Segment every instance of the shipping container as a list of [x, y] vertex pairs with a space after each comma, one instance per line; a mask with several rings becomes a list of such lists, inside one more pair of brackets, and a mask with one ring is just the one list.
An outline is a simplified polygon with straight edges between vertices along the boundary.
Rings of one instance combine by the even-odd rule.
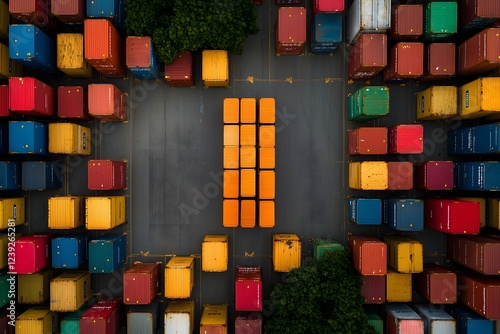
[[[0, 79], [7, 79], [11, 77], [21, 77], [23, 73], [22, 65], [9, 57], [9, 49], [5, 44], [0, 43]], [[6, 116], [4, 111], [1, 116]], [[0, 7], [5, 3], [1, 2]], [[1, 8], [0, 10], [0, 16], [1, 14]], [[8, 94], [7, 96], [7, 102], [8, 100]], [[0, 25], [2, 24], [0, 20]], [[1, 36], [1, 30], [0, 33]], [[2, 93], [5, 94], [7, 93]], [[2, 103], [3, 105], [3, 100]]]
[[382, 319], [375, 311], [371, 310], [366, 310], [365, 312], [367, 316], [368, 320], [368, 324], [372, 326], [377, 334], [384, 334], [384, 322]]
[[279, 272], [288, 272], [294, 268], [300, 267], [301, 263], [301, 241], [297, 234], [273, 234], [273, 265], [274, 271]]
[[89, 308], [82, 316], [80, 320], [80, 332], [83, 334], [95, 334], [99, 333], [106, 334], [118, 333], [121, 327], [123, 309], [122, 311], [121, 299], [115, 298], [108, 298], [99, 301]]
[[88, 160], [88, 190], [115, 190], [126, 189], [126, 161], [104, 160]]
[[349, 162], [349, 188], [363, 190], [386, 190], [388, 187], [388, 171], [387, 162], [369, 161], [364, 161], [362, 162]]
[[237, 311], [234, 316], [235, 320], [235, 334], [262, 334], [262, 330], [263, 318], [261, 313], [255, 312], [245, 312]]
[[424, 329], [426, 334], [456, 334], [456, 320], [449, 314], [440, 307], [426, 304], [418, 304], [414, 306], [416, 311], [422, 318], [424, 322]]
[[75, 269], [82, 268], [83, 266], [88, 264], [88, 251], [89, 235], [85, 234], [66, 234], [66, 235], [54, 238], [51, 242], [51, 246], [52, 252], [51, 257], [52, 263], [52, 267], [56, 268]]
[[457, 334], [495, 334], [494, 325], [495, 321], [489, 320], [486, 319], [475, 312], [468, 309], [462, 306], [454, 305], [454, 306], [446, 308], [446, 311], [450, 313], [456, 320], [457, 324]]
[[458, 113], [460, 117], [465, 119], [482, 117], [492, 114], [498, 114], [500, 110], [500, 96], [497, 94], [500, 89], [500, 77], [486, 77], [484, 78], [479, 78], [464, 85], [458, 87]]
[[21, 170], [19, 162], [7, 161], [0, 161], [0, 190], [17, 190], [21, 188]]
[[88, 111], [88, 102], [87, 89], [82, 86], [58, 86], [57, 95], [57, 113], [59, 118], [83, 120], [89, 120], [90, 118]]
[[[448, 146], [448, 154], [496, 154], [500, 153], [500, 123], [493, 123], [489, 124], [479, 125], [471, 127], [462, 128], [455, 130], [450, 130], [448, 133], [449, 138], [453, 138], [457, 141], [455, 145]], [[467, 135], [463, 137], [462, 133], [466, 133]], [[467, 149], [460, 149], [464, 147]]]
[[138, 263], [133, 265], [123, 273], [123, 303], [127, 305], [143, 305], [150, 304], [155, 298], [155, 297], [161, 293], [160, 282], [160, 265], [157, 263]]
[[500, 163], [496, 161], [491, 161], [487, 162], [460, 162], [455, 164], [455, 179], [457, 180], [455, 189], [462, 190], [474, 190], [493, 191], [500, 190]]
[[6, 229], [8, 227], [12, 227], [12, 223], [14, 226], [25, 225], [25, 197], [17, 197], [15, 198], [0, 198], [0, 230]]
[[458, 50], [458, 74], [465, 75], [479, 74], [490, 71], [496, 68], [500, 67], [500, 28], [487, 28], [459, 45]]
[[125, 0], [110, 0], [102, 1], [86, 0], [86, 9], [87, 17], [93, 19], [100, 18], [104, 18], [109, 19], [119, 32], [122, 36], [125, 31]]
[[80, 334], [80, 318], [90, 306], [90, 301], [85, 303], [81, 308], [74, 312], [67, 313], [61, 320], [60, 326], [61, 330], [61, 334]]
[[468, 31], [478, 32], [479, 31], [494, 23], [500, 18], [500, 2], [493, 0], [470, 0], [466, 1], [458, 1], [458, 25], [462, 33]]
[[80, 196], [58, 196], [48, 198], [48, 227], [51, 229], [73, 229], [83, 225], [85, 220], [85, 202], [84, 197]]
[[430, 43], [424, 46], [424, 76], [418, 79], [421, 82], [448, 79], [454, 76], [456, 71], [456, 48], [454, 43]]
[[446, 199], [424, 199], [424, 218], [425, 226], [432, 229], [449, 234], [478, 234], [480, 227], [480, 212], [479, 203], [466, 201]]
[[169, 301], [164, 314], [164, 333], [167, 334], [192, 334], [194, 329], [195, 306], [195, 302], [191, 300], [181, 300], [177, 301]]
[[437, 41], [446, 39], [457, 32], [457, 2], [443, 2], [433, 1], [435, 2], [430, 2], [425, 6], [424, 17], [424, 32], [423, 37], [425, 41]]
[[256, 200], [252, 199], [246, 199], [240, 201], [240, 227], [247, 228], [254, 228], [256, 224], [256, 213], [257, 209], [256, 204]]
[[453, 86], [433, 86], [417, 93], [416, 94], [416, 106], [417, 104], [416, 116], [417, 120], [438, 120], [456, 116], [457, 114], [457, 88]]
[[88, 246], [89, 256], [89, 269], [90, 273], [111, 273], [125, 262], [126, 258], [126, 242], [125, 235], [102, 235], [90, 241]]
[[239, 223], [239, 203], [238, 199], [223, 199], [223, 226], [228, 228], [233, 227], [238, 227]]
[[223, 149], [223, 168], [226, 169], [238, 169], [240, 166], [240, 161], [239, 157], [240, 153], [240, 150], [238, 146], [224, 146]]
[[60, 189], [62, 186], [62, 165], [60, 161], [25, 161], [21, 163], [22, 175], [22, 190], [39, 190]]
[[392, 304], [386, 304], [385, 311], [386, 309], [386, 314], [387, 334], [411, 333], [420, 334], [424, 333], [424, 324], [421, 318], [411, 307], [404, 303], [394, 303]]
[[486, 221], [486, 225], [492, 228], [494, 228], [500, 230], [500, 199], [496, 198], [489, 198], [487, 208], [488, 206], [488, 217]]
[[256, 170], [254, 169], [240, 169], [240, 196], [242, 197], [246, 197], [251, 198], [256, 196]]
[[387, 245], [388, 249], [388, 265], [400, 273], [419, 273], [423, 271], [423, 244], [420, 242], [403, 235], [384, 235], [384, 241]]
[[8, 31], [10, 20], [9, 6], [7, 2], [1, 2], [0, 5], [0, 40], [7, 42], [8, 40]]
[[365, 275], [382, 276], [387, 273], [387, 245], [380, 240], [374, 237], [354, 236], [350, 236], [349, 245], [353, 260], [353, 264], [355, 268], [360, 274]]
[[125, 122], [127, 119], [127, 95], [119, 89], [113, 84], [88, 84], [88, 101], [89, 115], [102, 121], [118, 121]]
[[20, 304], [44, 304], [49, 298], [50, 293], [49, 292], [50, 281], [54, 276], [54, 272], [53, 268], [45, 268], [37, 273], [24, 275], [25, 274], [17, 275], [17, 302]]
[[382, 200], [378, 199], [360, 198], [349, 198], [349, 221], [353, 222], [359, 225], [380, 225], [382, 222]]
[[470, 128], [465, 128], [453, 130], [448, 130], [447, 147], [448, 155], [454, 155], [469, 154], [473, 153], [474, 147], [474, 128], [472, 127]]
[[385, 86], [366, 86], [348, 95], [348, 121], [363, 121], [378, 118], [389, 114], [389, 87]]
[[394, 41], [413, 41], [418, 39], [423, 33], [423, 7], [421, 4], [407, 5], [401, 4], [392, 9], [391, 22], [391, 26], [389, 32], [390, 39]]
[[413, 276], [415, 289], [418, 294], [433, 304], [455, 304], [457, 301], [457, 278], [455, 273], [445, 268], [431, 264], [427, 264], [423, 266], [423, 271]]
[[260, 200], [258, 204], [259, 204], [259, 227], [264, 228], [273, 228], [275, 225], [275, 201], [267, 200]]
[[343, 0], [314, 0], [312, 4], [314, 14], [321, 13], [339, 13], [344, 11], [345, 7], [345, 1]]
[[[10, 303], [10, 300], [13, 300], [15, 304], [15, 295], [13, 299], [9, 298], [9, 293], [13, 292], [10, 292], [11, 281], [11, 275], [6, 272], [7, 271], [2, 271], [0, 274], [0, 307], [3, 307]], [[14, 276], [14, 280], [12, 283], [16, 282]]]
[[[0, 85], [0, 117], [14, 117], [16, 114], [9, 109], [9, 90], [8, 85]], [[0, 44], [0, 66], [2, 61], [1, 57], [2, 51], [2, 45], [4, 44]], [[2, 79], [1, 69], [0, 67], [0, 79], [1, 77]]]
[[[224, 98], [223, 103], [223, 123], [226, 124], [239, 124], [239, 120], [240, 110], [239, 111], [240, 103], [239, 98]], [[234, 127], [230, 127], [229, 129], [230, 129]]]
[[239, 107], [240, 113], [239, 122], [243, 124], [247, 123], [250, 124], [255, 124], [256, 122], [257, 116], [256, 111], [257, 113], [257, 102], [255, 98], [242, 98], [238, 101], [240, 101], [240, 109]]
[[311, 30], [311, 53], [333, 53], [342, 41], [343, 32], [342, 28], [343, 24], [343, 13], [318, 13], [314, 15]]
[[142, 37], [136, 36], [126, 36], [126, 65], [131, 73], [136, 77], [140, 79], [157, 79], [158, 77], [159, 66], [153, 48], [151, 37], [146, 36]]
[[228, 307], [226, 304], [216, 305], [204, 305], [201, 317], [200, 324], [200, 333], [215, 334], [227, 334], [228, 311]]
[[354, 0], [348, 11], [346, 18], [347, 24], [346, 23], [347, 33], [347, 43], [352, 44], [356, 41], [358, 37], [364, 33], [385, 33], [391, 26], [391, 0]]
[[338, 241], [329, 239], [321, 239], [313, 238], [311, 241], [313, 245], [313, 256], [316, 261], [318, 261], [322, 258], [325, 253], [330, 252], [340, 251], [344, 250], [344, 247]]
[[10, 14], [13, 18], [22, 22], [31, 23], [36, 25], [41, 28], [49, 29], [53, 29], [56, 27], [54, 18], [51, 13], [50, 8], [50, 1], [38, 0], [18, 0], [16, 1], [10, 1], [8, 8]]
[[500, 300], [500, 282], [498, 278], [494, 278], [482, 275], [470, 273], [461, 273], [457, 273], [458, 281], [458, 286], [461, 287], [461, 292], [458, 296], [458, 301], [487, 319], [492, 320], [496, 320], [500, 319], [500, 305], [497, 300]]
[[14, 274], [32, 274], [38, 272], [46, 267], [50, 266], [50, 244], [53, 236], [49, 234], [32, 234], [30, 235], [22, 236], [14, 242], [8, 250], [9, 258], [13, 257], [16, 259], [15, 263], [9, 263], [9, 273]]
[[239, 170], [224, 170], [223, 175], [223, 197], [226, 198], [239, 198], [239, 174], [240, 174]]
[[91, 155], [91, 130], [87, 127], [72, 123], [50, 123], [48, 126], [48, 147], [49, 153], [59, 154], [80, 155]]
[[11, 234], [9, 239], [9, 235], [7, 233], [4, 233], [0, 234], [0, 269], [3, 269], [7, 267], [8, 263], [8, 246], [10, 242], [15, 240], [21, 237], [22, 235], [21, 233], [17, 233], [13, 235]]
[[450, 235], [447, 239], [447, 255], [450, 260], [482, 274], [487, 275], [500, 275], [500, 259], [497, 254], [500, 254], [500, 240], [497, 240], [481, 236], [464, 236]]
[[[276, 129], [275, 125], [260, 125], [259, 128], [259, 148], [266, 147], [275, 147], [276, 139]], [[252, 142], [248, 143], [250, 145], [251, 143]], [[242, 144], [243, 146], [243, 142], [242, 140]]]
[[57, 68], [70, 77], [76, 77], [91, 78], [93, 74], [92, 68], [88, 62], [84, 59], [84, 38], [83, 34], [77, 33], [61, 33], [57, 35]]
[[228, 235], [205, 235], [202, 242], [202, 271], [207, 272], [226, 272], [228, 268], [228, 252], [229, 254], [228, 245]]
[[235, 276], [235, 310], [240, 311], [247, 311], [258, 312], [262, 311], [262, 273], [261, 267], [251, 267], [237, 266]]
[[160, 301], [154, 301], [147, 305], [139, 305], [130, 307], [127, 313], [127, 334], [135, 334], [139, 333], [150, 334], [157, 334], [161, 328], [160, 321]]
[[383, 222], [392, 228], [399, 231], [409, 231], [414, 232], [423, 231], [424, 227], [424, 202], [420, 199], [387, 199], [383, 201]]
[[57, 312], [72, 312], [76, 311], [85, 304], [85, 302], [89, 300], [92, 294], [91, 285], [91, 276], [89, 272], [85, 271], [67, 271], [50, 280], [50, 310]]
[[52, 312], [48, 307], [44, 306], [40, 306], [36, 307], [32, 307], [25, 311], [16, 318], [15, 323], [15, 334], [51, 334], [59, 332], [59, 318], [57, 312]]
[[86, 1], [84, 0], [71, 0], [67, 1], [53, 0], [51, 3], [51, 14], [53, 15], [60, 21], [67, 24], [82, 24], [86, 16], [86, 7], [85, 9]]
[[125, 196], [100, 196], [96, 197], [86, 197], [85, 200], [86, 213], [85, 226], [87, 230], [108, 230], [120, 225], [126, 223], [126, 201]]
[[454, 166], [452, 161], [427, 161], [419, 165], [415, 165], [415, 170], [416, 184], [418, 188], [428, 190], [452, 190], [454, 186], [454, 178], [453, 174], [454, 172]]
[[259, 188], [258, 195], [259, 199], [264, 200], [275, 200], [275, 170], [266, 170], [264, 171], [259, 171]]
[[205, 87], [218, 86], [225, 87], [229, 87], [229, 61], [228, 52], [225, 50], [202, 50], [202, 81]]
[[394, 303], [395, 302], [412, 302], [412, 273], [399, 273], [392, 269], [388, 268], [386, 278], [386, 302]]
[[386, 82], [396, 81], [396, 82], [407, 79], [413, 79], [421, 77], [424, 73], [424, 44], [419, 42], [397, 42], [390, 50], [388, 57], [388, 64], [383, 73], [383, 81]]
[[8, 131], [9, 127], [7, 123], [0, 123], [0, 154], [5, 154], [9, 153], [9, 135]]
[[473, 197], [458, 197], [455, 199], [459, 200], [463, 200], [466, 201], [475, 202], [479, 203], [480, 209], [480, 226], [481, 228], [486, 226], [486, 200], [485, 198]]
[[[254, 146], [241, 146], [239, 149], [239, 167], [242, 168], [255, 168], [257, 167], [256, 156], [256, 147]], [[227, 148], [228, 149], [233, 148], [231, 147], [223, 147], [225, 152]], [[238, 161], [238, 159], [232, 159], [234, 162], [234, 160]]]
[[387, 53], [388, 43], [386, 34], [367, 34], [361, 34], [349, 51], [348, 71], [349, 79], [353, 80], [362, 79], [368, 79], [372, 78], [382, 71], [387, 65]]
[[364, 299], [364, 304], [381, 304], [385, 303], [386, 299], [386, 276], [375, 276], [361, 275], [361, 279], [363, 283], [361, 287], [361, 295]]
[[179, 53], [172, 63], [164, 65], [164, 77], [167, 84], [172, 87], [195, 87], [194, 63], [192, 53], [188, 51], [183, 52]]
[[223, 145], [226, 146], [237, 146], [237, 148], [240, 144], [240, 129], [239, 125], [224, 125], [223, 128]]
[[167, 263], [165, 269], [165, 297], [172, 299], [180, 299], [189, 298], [195, 283], [194, 280], [194, 257], [173, 256]]
[[348, 130], [348, 155], [355, 155], [366, 154], [368, 155], [387, 154], [388, 150], [388, 131], [387, 127], [362, 127], [352, 130]]
[[276, 55], [287, 54], [293, 54], [298, 55], [304, 52], [306, 40], [307, 21], [306, 8], [302, 7], [280, 7], [278, 10], [278, 14], [276, 26], [276, 30], [275, 51]]
[[391, 162], [387, 162], [388, 170], [388, 190], [411, 190], [413, 187], [413, 163], [408, 161], [395, 161]]
[[423, 153], [423, 125], [419, 124], [401, 124], [389, 128], [389, 152], [393, 154], [419, 154]]
[[30, 77], [13, 77], [9, 79], [9, 109], [19, 114], [35, 116], [55, 116], [55, 91], [52, 87], [37, 79]]

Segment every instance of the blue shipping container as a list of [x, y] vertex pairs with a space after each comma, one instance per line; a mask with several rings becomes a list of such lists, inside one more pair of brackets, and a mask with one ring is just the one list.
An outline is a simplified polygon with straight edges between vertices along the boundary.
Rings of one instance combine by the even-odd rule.
[[89, 236], [85, 234], [70, 234], [52, 239], [52, 266], [56, 268], [77, 269], [84, 265], [88, 260], [88, 248]]
[[342, 13], [318, 13], [314, 15], [311, 31], [311, 53], [333, 53], [335, 50], [342, 41]]
[[150, 62], [150, 66], [148, 67], [128, 67], [129, 71], [136, 77], [142, 80], [153, 79], [158, 79], [159, 75], [159, 66], [155, 56], [153, 47], [150, 43], [150, 56], [151, 54]]
[[158, 301], [154, 301], [147, 305], [136, 305], [130, 306], [127, 315], [127, 331], [130, 333], [157, 333], [160, 328], [160, 304]]
[[448, 137], [447, 141], [448, 145], [448, 155], [452, 155], [471, 154], [473, 153], [473, 138], [474, 132], [473, 134], [474, 128], [462, 128], [464, 129], [450, 130], [448, 133]]
[[22, 163], [22, 189], [27, 190], [44, 190], [61, 188], [62, 184], [62, 164], [58, 161], [27, 161]]
[[491, 191], [500, 190], [500, 163], [496, 161], [491, 161], [489, 162], [466, 162], [456, 163], [454, 166], [454, 177], [457, 182], [454, 189], [461, 190], [480, 190]]
[[473, 130], [473, 150], [472, 150], [474, 154], [496, 154], [500, 153], [500, 140], [499, 135], [500, 123], [493, 123], [474, 127]]
[[349, 220], [359, 225], [380, 225], [382, 222], [382, 201], [379, 199], [360, 199], [351, 198], [349, 201]]
[[42, 123], [30, 121], [9, 121], [9, 153], [26, 154], [47, 154], [48, 150], [48, 135], [47, 126]]
[[460, 306], [451, 306], [446, 309], [457, 321], [457, 334], [494, 334], [494, 321], [486, 319], [479, 315], [477, 313]]
[[120, 34], [123, 35], [125, 31], [125, 4], [124, 0], [86, 0], [86, 12], [88, 18], [104, 18], [109, 19]]
[[0, 154], [6, 154], [9, 152], [8, 135], [8, 125], [6, 124], [0, 124]]
[[388, 199], [383, 201], [383, 221], [392, 228], [401, 231], [423, 231], [424, 227], [424, 204], [422, 200], [418, 199]]
[[126, 250], [126, 241], [124, 235], [104, 235], [90, 241], [89, 246], [89, 273], [111, 273], [125, 262]]
[[0, 164], [0, 190], [16, 190], [21, 188], [21, 171], [19, 162], [15, 162], [1, 161]]
[[56, 44], [50, 37], [37, 27], [31, 24], [14, 24], [9, 26], [9, 58], [19, 61], [24, 65], [33, 69], [53, 74], [58, 74], [59, 72], [56, 61]]

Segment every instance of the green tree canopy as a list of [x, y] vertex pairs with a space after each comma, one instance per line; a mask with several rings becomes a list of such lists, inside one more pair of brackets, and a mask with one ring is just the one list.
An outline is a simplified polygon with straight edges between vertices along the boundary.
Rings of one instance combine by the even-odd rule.
[[231, 53], [242, 54], [244, 42], [249, 35], [258, 33], [258, 29], [254, 5], [251, 0], [126, 0], [126, 28], [128, 36], [150, 36], [154, 45], [156, 55], [159, 61], [167, 64], [172, 62], [180, 51], [196, 51], [202, 49], [211, 49], [226, 50]]

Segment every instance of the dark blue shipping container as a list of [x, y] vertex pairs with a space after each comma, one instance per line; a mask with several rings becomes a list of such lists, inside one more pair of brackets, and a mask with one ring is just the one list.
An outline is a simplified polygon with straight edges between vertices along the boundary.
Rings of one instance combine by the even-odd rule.
[[22, 189], [27, 190], [38, 190], [59, 189], [62, 185], [62, 164], [58, 161], [27, 161], [22, 163]]
[[105, 18], [109, 19], [120, 34], [123, 35], [125, 31], [125, 0], [86, 0], [86, 12], [88, 18]]
[[401, 231], [422, 231], [424, 228], [424, 204], [422, 200], [418, 199], [388, 199], [383, 202], [383, 222], [394, 229]]
[[6, 154], [9, 152], [8, 135], [8, 125], [6, 124], [0, 124], [0, 154]]
[[465, 162], [455, 163], [454, 168], [454, 180], [458, 182], [455, 185], [455, 189], [460, 190], [480, 190], [491, 191], [500, 190], [500, 162], [494, 161], [488, 162]]
[[333, 53], [335, 50], [342, 41], [342, 13], [318, 13], [314, 15], [311, 31], [311, 53]]
[[471, 154], [473, 153], [473, 128], [462, 128], [464, 129], [450, 130], [448, 133], [448, 141], [447, 139], [448, 147], [448, 155], [452, 155]]
[[55, 74], [59, 73], [56, 61], [56, 45], [53, 39], [52, 39], [35, 25], [29, 24], [14, 24], [9, 26], [9, 56], [10, 58], [20, 62], [27, 67], [29, 67], [39, 71]]
[[380, 225], [382, 222], [382, 201], [379, 199], [374, 199], [351, 198], [349, 201], [349, 220], [359, 225]]
[[111, 273], [125, 262], [126, 250], [126, 241], [124, 235], [104, 235], [90, 241], [89, 246], [89, 273]]
[[15, 162], [1, 161], [0, 164], [0, 190], [17, 190], [21, 188], [21, 171], [19, 162]]
[[129, 308], [127, 315], [127, 329], [128, 333], [157, 333], [161, 326], [160, 323], [160, 302], [154, 301], [147, 305], [134, 305]]
[[89, 236], [85, 234], [70, 234], [52, 239], [52, 266], [55, 268], [78, 269], [88, 262], [88, 250]]
[[492, 124], [488, 124], [477, 126], [473, 128], [473, 154], [498, 154], [500, 151], [500, 140], [499, 135], [500, 123], [494, 123]]
[[10, 121], [8, 133], [9, 137], [9, 153], [26, 154], [47, 154], [48, 149], [48, 135], [47, 126], [42, 123], [30, 121]]
[[460, 306], [451, 306], [446, 308], [446, 311], [450, 313], [457, 321], [457, 334], [494, 334], [494, 321], [486, 319], [479, 315], [477, 313]]
[[150, 50], [151, 58], [150, 67], [128, 67], [129, 71], [136, 77], [139, 79], [143, 80], [152, 79], [158, 79], [159, 67], [153, 48], [152, 44], [150, 42]]

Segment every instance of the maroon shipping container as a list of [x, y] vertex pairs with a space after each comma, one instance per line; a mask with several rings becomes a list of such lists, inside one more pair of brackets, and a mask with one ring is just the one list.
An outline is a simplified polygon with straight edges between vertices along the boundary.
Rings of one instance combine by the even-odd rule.
[[440, 199], [424, 199], [424, 222], [426, 227], [450, 234], [478, 234], [480, 229], [480, 206], [478, 202], [473, 202], [460, 200]]
[[356, 41], [349, 52], [349, 78], [353, 80], [362, 79], [368, 79], [374, 77], [384, 69], [387, 65], [387, 34], [362, 34]]
[[164, 77], [167, 84], [172, 87], [191, 87], [195, 86], [194, 69], [194, 65], [193, 58], [191, 52], [185, 51], [187, 52], [182, 52], [176, 57], [172, 63], [165, 65], [164, 70]]
[[500, 28], [488, 28], [470, 38], [458, 46], [458, 74], [463, 75], [480, 74], [494, 69], [500, 67]]
[[423, 126], [419, 124], [403, 124], [389, 128], [389, 152], [393, 154], [419, 154], [423, 153]]
[[155, 263], [140, 263], [134, 265], [125, 271], [123, 275], [123, 303], [129, 305], [143, 305], [151, 303], [157, 295], [161, 292], [159, 282], [159, 264]]
[[86, 13], [86, 0], [51, 0], [51, 13], [56, 17], [62, 22], [67, 23], [83, 23]]
[[458, 2], [458, 27], [463, 28], [469, 24], [475, 25], [474, 22], [480, 22], [484, 19], [495, 18], [500, 19], [500, 2], [497, 0], [462, 0]]
[[364, 155], [387, 154], [387, 143], [388, 131], [386, 127], [361, 127], [354, 130], [348, 130], [348, 155]]
[[244, 312], [237, 311], [235, 314], [235, 334], [262, 334], [262, 323], [263, 321], [262, 314], [257, 312]]
[[121, 299], [117, 298], [110, 298], [108, 299], [100, 300], [87, 310], [80, 319], [80, 334], [117, 334], [121, 327], [121, 318], [122, 314]]
[[0, 317], [0, 333], [5, 334], [14, 334], [15, 332], [15, 326], [12, 326], [12, 325], [8, 323], [12, 321], [11, 320], [8, 316], [8, 312], [10, 311], [5, 310], [1, 312]]
[[8, 85], [0, 85], [0, 117], [11, 117], [15, 115], [15, 113], [11, 112], [9, 108], [9, 89]]
[[385, 82], [393, 80], [410, 79], [418, 78], [423, 75], [424, 49], [424, 44], [419, 42], [399, 42], [392, 47], [390, 52], [388, 65], [385, 69], [383, 79]]
[[426, 45], [424, 55], [425, 61], [424, 76], [419, 79], [419, 81], [427, 81], [448, 79], [454, 76], [456, 71], [456, 48], [454, 43], [431, 43]]
[[428, 161], [415, 166], [416, 182], [417, 187], [421, 189], [432, 190], [452, 190], [454, 186], [454, 168], [452, 161]]
[[152, 43], [150, 37], [132, 36], [128, 36], [126, 39], [126, 66], [130, 68], [136, 67], [147, 68], [151, 67], [152, 54]]
[[33, 274], [49, 266], [51, 261], [50, 253], [50, 246], [53, 235], [51, 234], [35, 234], [24, 236], [16, 240], [13, 247], [9, 248], [9, 254], [12, 249], [14, 255], [9, 255], [9, 258], [14, 257], [16, 262], [12, 264], [9, 263], [8, 269], [9, 273], [18, 274]]
[[126, 161], [102, 160], [88, 160], [88, 190], [117, 190], [126, 188]]
[[457, 278], [455, 273], [442, 267], [435, 265], [425, 265], [421, 273], [414, 274], [414, 285], [417, 292], [423, 297], [433, 304], [454, 304], [457, 300]]
[[413, 41], [418, 39], [423, 33], [423, 6], [419, 3], [414, 5], [399, 5], [393, 9], [391, 19], [391, 27], [389, 34], [390, 39], [394, 41]]
[[41, 28], [52, 29], [56, 27], [56, 22], [50, 11], [50, 1], [44, 0], [11, 0], [13, 1], [8, 1], [9, 5], [9, 12], [13, 18], [17, 19], [23, 23], [31, 23]]
[[237, 266], [236, 270], [235, 289], [235, 309], [238, 311], [262, 311], [262, 276], [260, 267], [245, 267]]
[[352, 255], [354, 267], [363, 275], [384, 276], [387, 272], [387, 245], [383, 242], [375, 237], [361, 236], [350, 236], [349, 242], [350, 246], [350, 251]]
[[411, 190], [413, 187], [413, 163], [406, 161], [399, 161], [397, 162], [388, 162], [388, 190]]
[[452, 235], [447, 237], [448, 250], [447, 254], [449, 259], [473, 270], [482, 274], [489, 275], [500, 275], [500, 240], [497, 240], [481, 236], [458, 236]]
[[490, 320], [500, 320], [500, 279], [471, 273], [457, 273], [458, 285], [460, 288], [460, 293], [458, 296], [459, 301], [484, 317]]
[[88, 84], [88, 104], [89, 114], [93, 117], [105, 121], [126, 121], [126, 110], [127, 104], [126, 95], [113, 84]]
[[386, 299], [386, 276], [374, 276], [360, 275], [363, 282], [361, 289], [361, 295], [363, 296], [365, 304], [380, 304], [385, 303]]
[[345, 0], [313, 0], [313, 10], [314, 14], [318, 13], [319, 12], [328, 13], [343, 12], [345, 8]]
[[278, 10], [278, 16], [276, 28], [276, 49], [275, 51], [277, 55], [284, 54], [299, 54], [303, 53], [306, 41], [306, 9], [303, 7], [280, 7]]
[[62, 118], [75, 119], [86, 120], [90, 119], [88, 112], [88, 104], [87, 89], [82, 86], [59, 86], [57, 93], [58, 109], [57, 107], [58, 117]]
[[36, 116], [55, 116], [54, 97], [55, 92], [52, 87], [34, 78], [28, 77], [14, 77], [9, 79], [8, 83], [9, 91], [9, 108], [10, 110], [20, 114]]

